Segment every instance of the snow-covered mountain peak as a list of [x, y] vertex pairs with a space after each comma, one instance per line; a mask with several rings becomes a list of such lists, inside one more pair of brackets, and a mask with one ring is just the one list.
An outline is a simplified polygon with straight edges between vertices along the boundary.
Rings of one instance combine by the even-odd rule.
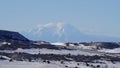
[[98, 41], [119, 41], [120, 39], [118, 38], [113, 38], [101, 36], [100, 37], [98, 36], [90, 35], [83, 33], [77, 28], [70, 24], [65, 24], [67, 23], [58, 22], [60, 23], [51, 23], [43, 24], [39, 24], [35, 27], [31, 29], [33, 30], [22, 32], [23, 36], [24, 35], [28, 38], [32, 40], [42, 40], [50, 42], [83, 42]]
[[59, 42], [57, 41], [62, 42], [63, 42], [68, 39], [66, 38], [69, 37], [69, 34], [71, 38], [71, 35], [75, 35], [73, 34], [72, 33], [75, 33], [73, 32], [71, 33], [71, 29], [73, 31], [79, 32], [77, 34], [80, 32], [75, 30], [77, 29], [74, 29], [74, 25], [73, 27], [72, 25], [60, 22], [57, 23], [52, 23], [42, 24], [38, 24], [36, 27], [29, 31], [24, 32], [23, 34], [30, 39], [37, 40], [43, 40], [48, 41], [52, 42], [50, 41], [55, 42]]
[[43, 24], [39, 24], [36, 26], [37, 27], [29, 31], [30, 32], [34, 33], [35, 35], [40, 34], [44, 31], [49, 32], [47, 31], [60, 35], [60, 33], [64, 32], [64, 27], [62, 27], [66, 24], [60, 22], [58, 23], [51, 23]]

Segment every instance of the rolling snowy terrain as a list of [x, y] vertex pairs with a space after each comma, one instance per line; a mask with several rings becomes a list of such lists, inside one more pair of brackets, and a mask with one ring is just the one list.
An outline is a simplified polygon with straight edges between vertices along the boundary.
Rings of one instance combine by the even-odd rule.
[[33, 41], [26, 38], [20, 34], [15, 32], [7, 31], [2, 31], [4, 30], [0, 31], [0, 68], [37, 68], [119, 68], [120, 66], [120, 43], [118, 42], [82, 42], [74, 43], [70, 42], [64, 43], [57, 42], [55, 43], [51, 43], [44, 41]]

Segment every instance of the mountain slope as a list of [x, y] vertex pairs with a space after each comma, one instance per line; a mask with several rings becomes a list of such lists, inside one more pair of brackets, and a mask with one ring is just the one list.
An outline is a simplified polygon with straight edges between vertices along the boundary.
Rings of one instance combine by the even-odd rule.
[[50, 24], [43, 25], [38, 27], [34, 29], [29, 32], [24, 32], [23, 34], [27, 37], [34, 40], [43, 40], [51, 42], [73, 42], [78, 41], [76, 42], [81, 41], [87, 40], [86, 37], [88, 38], [88, 36], [82, 33], [76, 28], [73, 26], [69, 24], [57, 23], [58, 24], [48, 23]]

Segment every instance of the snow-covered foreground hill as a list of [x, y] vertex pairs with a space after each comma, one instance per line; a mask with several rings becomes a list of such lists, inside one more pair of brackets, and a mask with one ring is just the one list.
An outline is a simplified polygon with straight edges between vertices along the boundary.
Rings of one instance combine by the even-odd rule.
[[[51, 45], [55, 47], [55, 50], [54, 48], [50, 49], [46, 47], [47, 48], [28, 48], [24, 49], [22, 48], [18, 48], [15, 50], [11, 50], [3, 49], [5, 50], [0, 50], [0, 68], [118, 68], [120, 67], [119, 63], [120, 63], [120, 52], [119, 44], [117, 43], [102, 43], [96, 42], [98, 43], [53, 43], [49, 44], [50, 47]], [[13, 45], [8, 45], [8, 47], [11, 47]], [[42, 46], [41, 44], [38, 46]], [[36, 46], [38, 45], [33, 45]], [[112, 49], [110, 48], [113, 47]], [[4, 46], [3, 44], [2, 46]], [[46, 46], [45, 44], [44, 46]], [[112, 47], [109, 47], [110, 46]]]
[[120, 67], [119, 62], [120, 64], [120, 55], [116, 54], [112, 55], [111, 53], [98, 52], [81, 49], [77, 50], [71, 50], [67, 49], [69, 50], [63, 49], [57, 50], [44, 48], [42, 49], [22, 49], [20, 48], [16, 50], [0, 50], [0, 68], [118, 68]]

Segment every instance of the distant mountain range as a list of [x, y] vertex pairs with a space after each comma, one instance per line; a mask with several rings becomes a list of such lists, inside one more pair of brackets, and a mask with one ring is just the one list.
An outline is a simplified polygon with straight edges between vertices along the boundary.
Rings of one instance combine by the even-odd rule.
[[120, 38], [116, 38], [103, 36], [97, 36], [85, 34], [81, 32], [81, 31], [70, 24], [56, 23], [58, 24], [53, 23], [49, 23], [44, 25], [39, 25], [36, 27], [34, 29], [22, 32], [21, 33], [28, 38], [34, 40], [42, 40], [52, 42], [89, 42], [93, 41], [98, 42], [96, 41], [103, 42], [101, 41], [108, 42], [114, 42], [112, 41], [117, 42], [119, 42], [120, 40]]

